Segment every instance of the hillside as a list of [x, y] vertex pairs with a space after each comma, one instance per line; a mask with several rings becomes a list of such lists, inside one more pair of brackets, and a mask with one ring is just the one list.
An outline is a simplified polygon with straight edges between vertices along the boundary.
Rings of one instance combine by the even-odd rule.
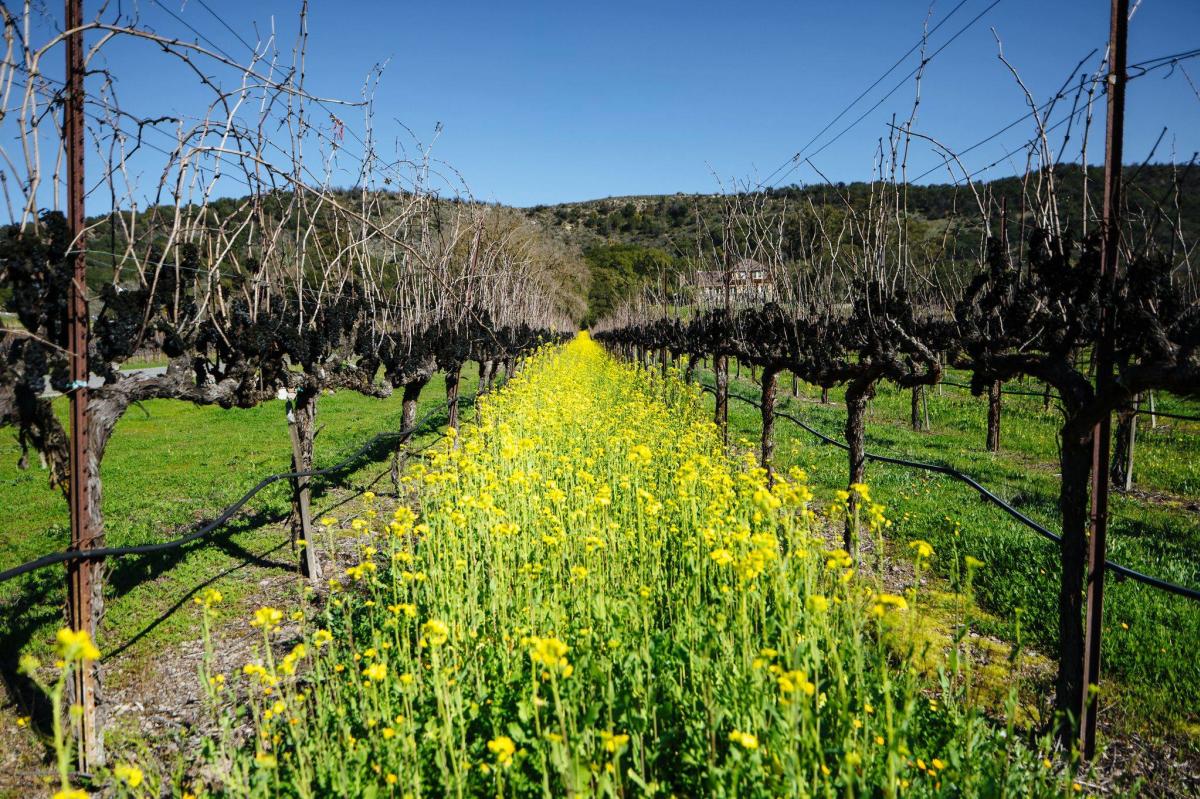
[[[543, 290], [551, 294], [553, 307], [569, 318], [578, 319], [585, 315], [590, 272], [574, 239], [513, 207], [439, 199], [428, 207], [435, 235], [422, 247], [432, 254], [447, 246], [447, 231], [457, 225], [472, 224], [471, 213], [482, 222], [486, 239], [506, 242], [515, 258], [530, 263]], [[136, 271], [123, 262], [121, 255], [128, 246], [124, 230], [135, 229], [141, 234], [136, 250], [143, 253], [160, 251], [166, 244], [176, 210], [172, 205], [152, 205], [137, 211], [95, 215], [87, 219], [89, 229], [88, 282], [93, 298], [100, 297], [103, 287], [114, 282], [114, 271], [119, 273], [117, 282], [129, 287], [137, 283]], [[345, 253], [345, 222], [329, 209], [334, 200], [353, 214], [361, 210], [364, 217], [379, 223], [380, 232], [370, 250], [378, 265], [393, 257], [387, 245], [389, 235], [417, 237], [417, 230], [391, 230], [412, 200], [408, 194], [391, 191], [362, 192], [354, 188], [329, 192], [328, 200], [316, 214], [312, 239], [307, 242], [310, 252]], [[177, 209], [185, 217], [207, 215], [210, 220], [242, 218], [253, 205], [247, 197], [224, 197], [211, 200], [205, 208], [188, 204]], [[258, 209], [267, 216], [299, 218], [297, 230], [306, 228], [305, 211], [296, 209], [291, 191], [277, 191], [265, 198]], [[325, 262], [314, 256], [307, 268], [316, 281]], [[381, 282], [398, 280], [398, 270], [381, 270]], [[211, 221], [206, 234], [196, 234], [193, 243], [199, 245], [216, 230]], [[0, 228], [0, 243], [17, 233], [17, 227]], [[0, 284], [0, 309], [9, 298], [12, 290]], [[465, 242], [458, 242], [458, 262], [466, 261]], [[0, 316], [0, 326], [16, 323]], [[286, 244], [296, 248], [299, 243], [289, 238]], [[236, 260], [239, 250], [225, 256]]]
[[[673, 194], [612, 197], [525, 208], [490, 206], [492, 225], [522, 240], [523, 248], [541, 265], [559, 307], [588, 327], [645, 285], [671, 274], [692, 269], [699, 253], [709, 254], [721, 240], [724, 194]], [[1127, 167], [1126, 202], [1135, 228], [1153, 228], [1152, 236], [1164, 250], [1200, 240], [1200, 169], [1158, 165]], [[771, 188], [765, 192], [764, 212], [783, 217], [783, 257], [803, 261], [818, 247], [814, 219], [836, 227], [849, 206], [859, 212], [869, 205], [873, 184], [864, 182]], [[914, 241], [947, 242], [953, 268], [972, 268], [983, 229], [976, 199], [966, 186], [932, 184], [909, 186], [910, 231]], [[1077, 165], [1061, 165], [1056, 172], [1059, 215], [1073, 236], [1082, 234], [1084, 174]], [[1005, 178], [975, 185], [982, 199], [991, 206], [994, 226], [1002, 203], [1007, 203], [1011, 241], [1022, 237], [1022, 179]], [[119, 250], [122, 243], [103, 232], [113, 229], [102, 217], [89, 220], [99, 232], [94, 250]], [[112, 278], [106, 258], [93, 256], [88, 280], [96, 290]], [[1103, 170], [1091, 167], [1087, 175], [1092, 216]], [[386, 216], [397, 203], [378, 193], [373, 200], [374, 214]], [[242, 199], [214, 200], [214, 211], [234, 214]], [[443, 200], [439, 207], [449, 215], [462, 204]], [[349, 190], [339, 196], [352, 203], [359, 199], [359, 193]], [[151, 208], [138, 213], [143, 220], [162, 209]], [[290, 195], [283, 191], [274, 200], [282, 205]], [[1162, 207], [1172, 223], [1152, 210]], [[1025, 225], [1031, 224], [1032, 214], [1024, 213]]]
[[[721, 214], [726, 198], [721, 194], [680, 194], [623, 196], [526, 208], [524, 214], [580, 249], [591, 271], [587, 321], [591, 323], [665, 271], [683, 270], [701, 252], [720, 242], [722, 234]], [[1146, 227], [1164, 250], [1200, 239], [1200, 170], [1169, 165], [1132, 165], [1126, 171], [1126, 203], [1135, 228]], [[818, 213], [824, 220], [839, 219], [847, 206], [862, 211], [868, 206], [873, 184], [858, 182], [805, 186], [791, 186], [766, 190], [765, 212], [784, 216], [783, 247], [785, 258], [801, 260], [816, 244], [812, 222]], [[940, 240], [946, 235], [953, 257], [972, 264], [981, 236], [981, 216], [970, 188], [948, 184], [912, 185], [908, 189], [908, 206], [916, 239]], [[1085, 174], [1077, 165], [1060, 165], [1055, 172], [1059, 215], [1072, 235], [1081, 236]], [[983, 201], [990, 204], [994, 226], [1002, 203], [1007, 204], [1012, 241], [1022, 236], [1023, 182], [1021, 178], [1005, 178], [975, 185]], [[1103, 170], [1097, 167], [1088, 169], [1089, 215], [1093, 215]], [[1153, 210], [1161, 207], [1179, 226], [1174, 237], [1171, 225]], [[1032, 214], [1024, 213], [1025, 224], [1031, 224]]]

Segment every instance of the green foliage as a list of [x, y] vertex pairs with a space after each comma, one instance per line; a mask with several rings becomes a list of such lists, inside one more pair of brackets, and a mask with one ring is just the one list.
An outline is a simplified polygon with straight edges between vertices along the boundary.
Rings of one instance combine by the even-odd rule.
[[[629, 245], [658, 250], [682, 261], [721, 243], [724, 227], [721, 220], [725, 198], [718, 194], [676, 194], [610, 198], [525, 209], [526, 215], [559, 229], [583, 250]], [[949, 258], [938, 257], [940, 271], [972, 272], [976, 269], [983, 224], [974, 197], [966, 187], [947, 184], [906, 186], [909, 245], [940, 254], [946, 246]], [[1183, 242], [1200, 239], [1200, 170], [1177, 170], [1171, 165], [1132, 166], [1126, 170], [1126, 198], [1132, 219], [1146, 218], [1152, 229], [1134, 232], [1135, 243], [1148, 238], [1163, 249], [1171, 249], [1175, 224], [1180, 227]], [[795, 262], [814, 261], [822, 243], [815, 223], [819, 220], [833, 236], [840, 230], [848, 207], [865, 212], [879, 185], [861, 182], [768, 188], [764, 211], [784, 216], [783, 256]], [[1001, 201], [1007, 203], [1010, 242], [1022, 241], [1034, 217], [1021, 197], [1026, 184], [1019, 178], [1004, 178], [976, 186], [980, 193], [992, 197], [994, 213]], [[1055, 167], [1057, 212], [1075, 235], [1082, 234], [1084, 173], [1079, 166], [1065, 164]], [[596, 292], [587, 317], [592, 322], [612, 306], [613, 292], [606, 284]], [[1093, 199], [1088, 212], [1095, 214], [1095, 189], [1101, 185], [1101, 168], [1092, 166], [1085, 175]], [[593, 277], [608, 283], [603, 266], [599, 275], [593, 268]], [[1154, 209], [1162, 207], [1169, 222], [1158, 218]], [[842, 247], [858, 246], [850, 235]]]
[[671, 275], [683, 268], [681, 262], [663, 250], [634, 244], [595, 244], [584, 249], [584, 257], [591, 271], [591, 284], [588, 296], [588, 315], [585, 320], [586, 327], [613, 310], [624, 300], [631, 296], [648, 283], [653, 283], [660, 277]]

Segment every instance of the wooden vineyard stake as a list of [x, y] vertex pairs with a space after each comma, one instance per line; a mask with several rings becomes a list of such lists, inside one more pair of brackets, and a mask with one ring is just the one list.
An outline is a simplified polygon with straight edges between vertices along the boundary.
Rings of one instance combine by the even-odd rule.
[[[322, 576], [312, 524], [310, 500], [310, 478], [306, 475], [301, 475], [292, 479], [293, 499], [297, 514], [299, 537], [303, 542], [300, 560], [301, 573], [315, 585], [321, 582]], [[296, 404], [294, 400], [289, 400], [286, 406], [288, 427], [292, 446], [292, 471], [299, 473], [307, 471]]]

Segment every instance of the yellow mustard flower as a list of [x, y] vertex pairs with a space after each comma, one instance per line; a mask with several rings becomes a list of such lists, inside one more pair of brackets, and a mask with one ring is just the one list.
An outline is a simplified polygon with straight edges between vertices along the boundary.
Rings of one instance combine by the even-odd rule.
[[261, 607], [255, 613], [254, 619], [251, 623], [252, 627], [262, 628], [266, 631], [270, 631], [278, 629], [279, 625], [283, 618], [283, 614], [280, 610], [270, 607]]
[[499, 765], [505, 766], [509, 765], [516, 751], [516, 747], [514, 742], [508, 735], [501, 735], [489, 741], [487, 744], [488, 750], [494, 754]]
[[113, 773], [116, 778], [126, 784], [131, 788], [136, 788], [142, 784], [144, 777], [142, 770], [135, 765], [129, 764], [120, 764], [114, 768]]
[[56, 652], [65, 663], [69, 663], [82, 660], [97, 660], [101, 658], [101, 653], [92, 641], [91, 635], [86, 629], [74, 630], [67, 628], [61, 628], [56, 635]]
[[431, 619], [422, 626], [422, 633], [427, 644], [434, 647], [441, 646], [447, 642], [449, 634], [449, 629], [445, 622], [437, 619]]
[[759, 744], [758, 738], [754, 735], [750, 733], [735, 730], [730, 733], [729, 740], [734, 743], [747, 750], [753, 750], [758, 748]]

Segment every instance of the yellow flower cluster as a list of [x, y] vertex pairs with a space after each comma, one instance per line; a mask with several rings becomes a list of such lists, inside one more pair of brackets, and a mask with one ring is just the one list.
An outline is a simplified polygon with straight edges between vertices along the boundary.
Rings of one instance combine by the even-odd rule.
[[85, 660], [98, 660], [101, 656], [99, 649], [93, 644], [90, 633], [86, 629], [74, 630], [64, 628], [59, 630], [56, 636], [56, 652], [63, 662], [68, 663]]
[[729, 740], [734, 743], [747, 750], [753, 750], [758, 748], [759, 744], [758, 738], [751, 733], [734, 730], [729, 734]]
[[261, 607], [255, 613], [254, 619], [250, 622], [252, 627], [262, 628], [266, 632], [274, 631], [278, 629], [283, 619], [283, 612], [275, 608], [267, 607]]
[[569, 650], [569, 646], [557, 638], [551, 637], [542, 638], [538, 637], [530, 637], [526, 640], [526, 644], [529, 648], [529, 656], [532, 662], [546, 668], [549, 673], [559, 673], [564, 677], [570, 677], [574, 669], [566, 657]]
[[223, 600], [223, 596], [218, 589], [209, 588], [201, 595], [193, 599], [193, 602], [208, 611]]
[[502, 766], [509, 766], [516, 751], [516, 747], [514, 742], [508, 735], [501, 735], [489, 741], [487, 745], [488, 750], [495, 755], [498, 764]]
[[435, 619], [431, 619], [423, 625], [422, 630], [426, 644], [433, 647], [441, 646], [447, 642], [449, 635], [449, 629], [445, 622]]
[[889, 610], [905, 610], [909, 607], [907, 601], [901, 596], [883, 593], [875, 596], [871, 609], [872, 614], [878, 617], [884, 617]]
[[130, 787], [130, 788], [135, 789], [142, 784], [144, 777], [142, 770], [138, 766], [127, 764], [119, 764], [114, 768], [113, 773], [116, 778]]

